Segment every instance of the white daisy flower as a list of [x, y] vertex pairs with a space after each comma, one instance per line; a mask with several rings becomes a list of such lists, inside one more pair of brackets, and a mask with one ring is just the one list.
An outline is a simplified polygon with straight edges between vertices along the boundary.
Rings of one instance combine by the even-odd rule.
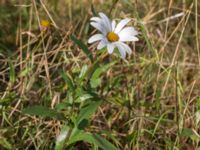
[[120, 53], [122, 58], [124, 58], [126, 57], [126, 53], [130, 54], [132, 52], [131, 49], [125, 42], [132, 41], [136, 41], [140, 40], [135, 36], [139, 34], [138, 33], [135, 29], [134, 27], [125, 27], [127, 24], [132, 19], [128, 19], [128, 18], [121, 20], [116, 26], [116, 22], [114, 20], [112, 21], [103, 13], [99, 13], [99, 16], [101, 17], [93, 17], [89, 20], [91, 20], [91, 23], [90, 24], [99, 31], [101, 32], [100, 34], [96, 34], [89, 38], [88, 43], [92, 43], [95, 42], [100, 41], [97, 47], [98, 50], [103, 48], [106, 47], [107, 47], [108, 53], [111, 54], [116, 47], [118, 49]]

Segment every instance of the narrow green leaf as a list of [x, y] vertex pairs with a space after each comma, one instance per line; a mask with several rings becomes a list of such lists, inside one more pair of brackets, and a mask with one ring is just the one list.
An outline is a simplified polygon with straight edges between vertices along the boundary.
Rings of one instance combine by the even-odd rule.
[[95, 101], [91, 102], [88, 106], [82, 108], [78, 116], [76, 121], [76, 125], [77, 125], [84, 119], [89, 119], [95, 112], [100, 105], [101, 105], [102, 101], [100, 99], [99, 101]]
[[12, 62], [9, 62], [10, 71], [9, 72], [10, 82], [14, 83], [16, 78], [15, 73], [14, 64], [13, 66]]
[[69, 131], [69, 127], [67, 126], [63, 126], [60, 132], [60, 133], [56, 139], [56, 143], [55, 150], [62, 150], [63, 146], [64, 146], [66, 137]]
[[200, 110], [199, 110], [195, 113], [196, 120], [196, 124], [197, 126], [200, 121]]
[[79, 78], [83, 78], [86, 74], [88, 69], [88, 66], [87, 65], [83, 65], [83, 66], [79, 75]]
[[198, 110], [200, 110], [200, 99], [199, 97], [196, 101], [196, 105]]
[[97, 16], [98, 15], [95, 9], [93, 3], [91, 6], [91, 9], [93, 16]]
[[70, 145], [72, 145], [79, 141], [86, 141], [90, 143], [94, 143], [93, 138], [92, 138], [90, 133], [87, 133], [82, 130], [77, 129], [79, 128], [74, 128], [71, 136], [68, 142], [67, 143], [68, 147]]
[[90, 84], [92, 88], [95, 88], [101, 84], [101, 80], [100, 75], [105, 72], [117, 62], [115, 61], [113, 62], [111, 62], [107, 64], [96, 69], [92, 75], [91, 79], [90, 80]]
[[23, 77], [29, 74], [32, 69], [33, 68], [28, 67], [26, 68], [19, 73], [19, 77]]
[[0, 104], [3, 105], [8, 105], [15, 100], [17, 99], [15, 98], [18, 98], [16, 91], [13, 91], [9, 93], [9, 94], [2, 98], [0, 98]]
[[112, 144], [108, 141], [100, 136], [101, 135], [96, 134], [92, 134], [92, 136], [95, 140], [95, 144], [96, 144], [104, 150], [117, 150], [117, 148]]
[[92, 63], [93, 61], [93, 59], [92, 54], [89, 50], [86, 45], [76, 38], [75, 36], [71, 35], [71, 37], [72, 41], [78, 45], [83, 51], [91, 61]]
[[200, 136], [195, 133], [192, 129], [188, 128], [184, 128], [181, 134], [183, 136], [190, 138], [192, 140], [200, 141]]
[[98, 58], [91, 66], [88, 70], [87, 73], [87, 81], [89, 81], [90, 80], [92, 76], [96, 69], [97, 70], [99, 67], [99, 65], [100, 63]]
[[0, 137], [0, 143], [2, 150], [3, 148], [3, 147], [8, 150], [12, 150], [13, 148], [11, 144], [7, 141], [7, 139], [1, 136]]
[[22, 110], [23, 113], [31, 115], [35, 115], [43, 117], [48, 117], [55, 118], [61, 120], [66, 118], [62, 115], [64, 114], [59, 113], [56, 111], [52, 109], [50, 109], [46, 107], [39, 105], [35, 106], [34, 106], [26, 108]]
[[63, 72], [61, 72], [61, 75], [68, 86], [70, 90], [74, 91], [75, 89], [75, 88], [74, 84], [70, 75]]
[[84, 141], [99, 147], [104, 150], [117, 150], [117, 148], [112, 144], [108, 141], [99, 135], [97, 134], [88, 133], [81, 131], [76, 133], [79, 133], [75, 135], [76, 136], [71, 137], [68, 143], [68, 145], [74, 144], [79, 141]]
[[83, 94], [79, 96], [75, 101], [76, 102], [82, 102], [87, 100], [93, 98], [93, 96], [89, 94]]
[[58, 111], [63, 110], [67, 110], [67, 109], [72, 107], [72, 104], [66, 102], [62, 102], [58, 104], [55, 106], [55, 109]]
[[107, 64], [96, 69], [94, 73], [93, 74], [91, 79], [95, 79], [99, 78], [101, 74], [105, 72], [116, 63], [116, 61], [112, 61], [114, 62], [111, 62]]
[[91, 87], [94, 88], [98, 87], [101, 83], [101, 78], [97, 78], [99, 79], [91, 79], [90, 82]]

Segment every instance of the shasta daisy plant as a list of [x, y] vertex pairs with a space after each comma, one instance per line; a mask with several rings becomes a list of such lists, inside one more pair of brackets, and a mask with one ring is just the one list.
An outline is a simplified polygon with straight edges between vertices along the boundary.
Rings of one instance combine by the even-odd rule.
[[101, 17], [93, 17], [89, 20], [91, 21], [90, 24], [99, 31], [101, 32], [101, 33], [93, 35], [93, 36], [89, 38], [88, 43], [91, 43], [99, 41], [97, 48], [99, 50], [105, 47], [107, 47], [108, 53], [111, 55], [116, 47], [118, 49], [120, 53], [122, 58], [124, 58], [126, 57], [126, 53], [130, 54], [132, 52], [131, 49], [125, 42], [136, 41], [140, 40], [135, 36], [139, 34], [138, 33], [135, 29], [134, 27], [125, 27], [130, 21], [131, 19], [126, 18], [126, 19], [121, 20], [117, 25], [115, 20], [113, 20], [111, 21], [105, 14], [101, 12], [99, 15]]

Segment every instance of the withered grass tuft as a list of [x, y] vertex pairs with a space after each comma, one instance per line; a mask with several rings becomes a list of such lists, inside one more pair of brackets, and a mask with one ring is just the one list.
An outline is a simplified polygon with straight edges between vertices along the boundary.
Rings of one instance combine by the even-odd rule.
[[[76, 117], [79, 111], [79, 103], [97, 95], [103, 102], [89, 121], [89, 125], [83, 129], [89, 133], [98, 133], [119, 149], [127, 150], [134, 149], [182, 149], [199, 150], [200, 130], [199, 126], [200, 116], [200, 23], [200, 4], [198, 0], [160, 0], [115, 0], [67, 0], [63, 1], [51, 0], [47, 1], [37, 0], [14, 0], [10, 1], [2, 0], [0, 4], [0, 121], [0, 149], [54, 149], [60, 131], [64, 124], [74, 126], [72, 116]], [[139, 37], [140, 41], [130, 45], [133, 51], [132, 55], [122, 61], [118, 55], [102, 56], [102, 64], [117, 61], [115, 63], [108, 65], [106, 70], [102, 68], [101, 81], [90, 74], [86, 74], [87, 70], [91, 70], [95, 66], [80, 47], [75, 44], [71, 38], [72, 35], [87, 45], [88, 38], [95, 32], [89, 25], [89, 20], [94, 12], [104, 12], [112, 18], [121, 19], [127, 17], [132, 19], [131, 24], [135, 26], [140, 33]], [[47, 114], [43, 114], [43, 117], [24, 114], [23, 109], [37, 105], [43, 106], [36, 109], [37, 113], [48, 108]], [[73, 145], [73, 149], [95, 149], [94, 145], [81, 141]], [[96, 51], [96, 45], [88, 45], [88, 49], [92, 54], [94, 61], [98, 59], [100, 51]], [[49, 21], [48, 26], [42, 27], [41, 20]], [[64, 116], [58, 116], [53, 110], [61, 112]], [[89, 95], [87, 90], [90, 83], [92, 88]], [[69, 106], [68, 102], [74, 106]], [[91, 9], [92, 3], [94, 9]]]

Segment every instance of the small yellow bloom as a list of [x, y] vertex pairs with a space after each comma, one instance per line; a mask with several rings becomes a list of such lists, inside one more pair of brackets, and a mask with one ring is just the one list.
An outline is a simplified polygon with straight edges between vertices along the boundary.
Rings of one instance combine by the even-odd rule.
[[45, 28], [49, 27], [50, 26], [50, 22], [47, 20], [41, 20], [41, 26]]

